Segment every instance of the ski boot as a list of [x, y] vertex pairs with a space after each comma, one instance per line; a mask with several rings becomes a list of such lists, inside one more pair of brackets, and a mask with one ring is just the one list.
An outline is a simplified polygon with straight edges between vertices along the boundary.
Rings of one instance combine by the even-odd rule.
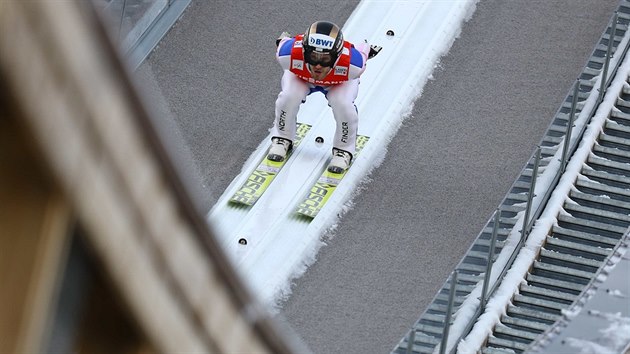
[[268, 153], [267, 158], [272, 161], [280, 162], [284, 160], [292, 147], [292, 141], [290, 140], [278, 137], [273, 137], [271, 146]]
[[352, 154], [346, 151], [334, 148], [333, 149], [333, 157], [330, 163], [327, 168], [329, 172], [337, 174], [341, 174], [345, 172], [349, 167], [352, 160]]

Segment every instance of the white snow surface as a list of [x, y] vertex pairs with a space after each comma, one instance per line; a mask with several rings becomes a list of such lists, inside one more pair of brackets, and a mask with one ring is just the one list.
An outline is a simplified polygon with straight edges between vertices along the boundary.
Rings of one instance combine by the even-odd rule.
[[[369, 61], [366, 71], [362, 76], [359, 95], [356, 101], [360, 117], [359, 134], [370, 136], [369, 141], [322, 211], [310, 222], [295, 217], [295, 210], [325, 167], [329, 158], [335, 126], [331, 111], [323, 95], [317, 93], [310, 95], [298, 114], [298, 121], [311, 124], [312, 129], [258, 202], [251, 208], [229, 206], [228, 201], [264, 157], [270, 141], [270, 136], [260, 143], [236, 177], [209, 213], [208, 220], [229, 257], [260, 301], [274, 309], [290, 294], [292, 280], [301, 276], [315, 260], [318, 251], [323, 244], [322, 236], [327, 233], [332, 234], [340, 218], [352, 205], [353, 196], [363, 185], [364, 193], [370, 193], [366, 186], [370, 172], [382, 162], [386, 154], [388, 144], [412, 109], [414, 103], [443, 55], [447, 53], [460, 32], [462, 24], [472, 16], [478, 0], [383, 1], [363, 0], [357, 7], [343, 28], [346, 39], [355, 43], [365, 40], [383, 47], [381, 53]], [[314, 141], [320, 135], [326, 142], [318, 145]], [[249, 241], [244, 247], [237, 242], [242, 237]], [[386, 34], [387, 30], [395, 31], [393, 37]]]

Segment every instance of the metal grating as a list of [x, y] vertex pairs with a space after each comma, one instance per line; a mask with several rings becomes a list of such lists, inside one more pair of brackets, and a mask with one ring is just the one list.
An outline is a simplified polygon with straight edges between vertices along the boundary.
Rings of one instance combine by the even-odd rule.
[[[616, 107], [612, 110], [600, 136], [563, 208], [570, 215], [558, 219], [558, 226], [553, 228], [547, 238], [538, 258], [508, 309], [488, 340], [482, 353], [495, 353], [499, 350], [521, 353], [528, 348], [530, 343], [546, 330], [561, 317], [561, 311], [566, 310], [575, 302], [613, 251], [615, 246], [623, 236], [630, 225], [630, 202], [628, 198], [630, 187], [630, 119], [614, 110], [630, 112], [630, 94], [621, 91]], [[614, 145], [609, 145], [610, 137], [616, 137]]]
[[[630, 97], [625, 91], [618, 102], [619, 112], [611, 112], [610, 121], [600, 139], [599, 144], [576, 186], [579, 191], [570, 195], [575, 204], [567, 204], [565, 210], [572, 216], [559, 216], [558, 225], [549, 237], [540, 258], [534, 265], [521, 290], [483, 349], [483, 353], [522, 353], [533, 340], [555, 322], [561, 310], [567, 308], [576, 298], [630, 224], [628, 203], [630, 203], [630, 139]], [[450, 284], [448, 280], [414, 326], [391, 353], [433, 353], [441, 342], [444, 331]], [[452, 313], [456, 312], [478, 283], [483, 281], [495, 220], [491, 218], [457, 267], [458, 277]], [[518, 214], [525, 211], [534, 172], [535, 156], [532, 156], [498, 208], [499, 218], [493, 262], [500, 253], [508, 235], [517, 226]], [[598, 93], [599, 88], [594, 87], [605, 66], [605, 58], [613, 29], [612, 20], [600, 38], [579, 78], [575, 113], [578, 117], [590, 95]], [[572, 88], [555, 115], [540, 144], [540, 157], [537, 176], [543, 172], [562, 145], [570, 118], [574, 93]], [[617, 22], [612, 40], [611, 53], [616, 53], [618, 46], [626, 34], [630, 20], [630, 1], [623, 0], [617, 10]]]

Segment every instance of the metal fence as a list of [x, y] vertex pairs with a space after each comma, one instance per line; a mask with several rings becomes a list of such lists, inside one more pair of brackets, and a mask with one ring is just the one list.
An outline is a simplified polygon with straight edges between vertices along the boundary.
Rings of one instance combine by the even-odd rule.
[[[528, 237], [536, 220], [540, 217], [554, 189], [565, 170], [568, 160], [577, 148], [589, 122], [595, 113], [629, 48], [627, 37], [630, 9], [627, 1], [622, 1], [601, 38], [581, 76], [577, 80], [548, 130], [546, 139], [538, 147], [508, 195], [458, 266], [416, 324], [394, 349], [392, 353], [454, 353], [460, 340], [468, 334], [479, 316], [484, 312], [487, 301], [497, 289]], [[482, 288], [478, 306], [475, 312], [468, 317], [466, 324], [459, 323], [459, 328], [453, 339], [451, 318], [466, 296], [471, 294], [476, 285], [482, 282]], [[491, 273], [496, 258], [495, 250], [499, 252], [511, 229], [520, 230], [521, 237], [498, 277]], [[535, 194], [536, 182], [546, 170], [545, 178], [552, 174], [550, 186], [539, 196]], [[559, 164], [551, 163], [552, 158], [561, 146], [562, 150]], [[516, 225], [516, 220], [520, 220], [521, 213], [525, 213], [521, 225]], [[579, 114], [581, 124], [574, 123]], [[618, 46], [625, 40], [623, 47]], [[496, 279], [492, 285], [490, 279]]]
[[92, 0], [95, 5], [103, 14], [108, 26], [117, 40], [122, 50], [130, 61], [133, 68], [137, 68], [181, 15], [191, 0]]

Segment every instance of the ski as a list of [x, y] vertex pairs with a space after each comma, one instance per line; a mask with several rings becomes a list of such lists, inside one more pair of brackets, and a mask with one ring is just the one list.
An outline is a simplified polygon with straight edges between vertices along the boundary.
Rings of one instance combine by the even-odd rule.
[[[347, 170], [340, 174], [329, 172], [326, 168], [324, 171], [310, 190], [307, 197], [303, 200], [297, 208], [296, 213], [311, 219], [315, 218], [327, 202], [332, 194], [348, 171], [351, 165]], [[370, 138], [366, 136], [358, 136], [357, 139], [355, 155], [353, 158], [354, 161]]]
[[262, 195], [282, 168], [299, 145], [302, 140], [307, 134], [312, 126], [304, 123], [298, 123], [296, 133], [296, 137], [293, 143], [293, 147], [284, 160], [280, 162], [269, 160], [266, 155], [249, 177], [230, 199], [229, 202], [242, 205], [253, 206]]

